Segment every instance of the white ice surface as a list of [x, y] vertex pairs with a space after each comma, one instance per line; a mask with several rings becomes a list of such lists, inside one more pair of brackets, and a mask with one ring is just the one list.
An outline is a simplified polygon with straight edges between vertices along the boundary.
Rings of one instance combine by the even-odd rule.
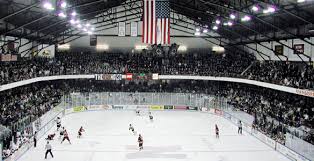
[[[55, 140], [51, 142], [53, 149], [54, 158], [48, 157], [48, 161], [289, 161], [286, 157], [275, 151], [255, 138], [246, 133], [242, 136], [237, 134], [237, 127], [223, 118], [205, 113], [182, 111], [163, 111], [153, 112], [154, 121], [150, 122], [147, 116], [136, 116], [134, 111], [91, 111], [86, 112], [71, 114], [62, 119], [63, 124], [69, 132], [69, 135], [72, 143], [71, 145], [66, 141], [61, 145], [58, 133]], [[46, 141], [42, 139], [38, 141], [38, 148], [33, 148], [20, 158], [19, 161], [40, 161], [44, 160], [44, 148]], [[128, 127], [131, 122], [134, 126], [136, 131], [143, 135], [144, 143], [144, 150], [139, 151], [137, 145], [137, 135], [133, 135], [128, 131]], [[77, 139], [77, 132], [80, 126], [84, 127], [86, 131], [81, 139]], [[216, 139], [214, 133], [214, 126], [216, 123], [220, 129], [220, 138]], [[52, 133], [56, 130], [54, 126], [50, 133]]]

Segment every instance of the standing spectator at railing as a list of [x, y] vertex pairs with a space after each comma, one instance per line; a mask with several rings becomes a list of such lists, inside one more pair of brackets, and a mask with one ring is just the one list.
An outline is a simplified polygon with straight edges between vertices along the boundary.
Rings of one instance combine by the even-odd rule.
[[33, 137], [34, 146], [36, 149], [37, 141], [37, 132], [36, 130]]
[[240, 119], [238, 122], [238, 134], [242, 135], [242, 123]]

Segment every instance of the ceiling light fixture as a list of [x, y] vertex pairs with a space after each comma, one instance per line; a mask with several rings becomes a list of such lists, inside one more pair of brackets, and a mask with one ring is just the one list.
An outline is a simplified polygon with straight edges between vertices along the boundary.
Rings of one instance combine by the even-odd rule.
[[67, 4], [65, 1], [62, 1], [60, 6], [62, 7], [60, 8], [64, 8], [62, 9], [66, 8]]
[[48, 10], [54, 10], [54, 9], [51, 3], [47, 1], [45, 3], [44, 1], [43, 7]]
[[240, 19], [242, 20], [240, 21], [247, 22], [245, 21], [250, 21], [251, 19], [251, 17], [247, 15], [246, 15]]
[[254, 11], [255, 12], [259, 11], [259, 7], [255, 5], [252, 7], [253, 12]]
[[233, 19], [237, 18], [236, 17], [235, 14], [230, 14], [230, 18]]
[[67, 17], [65, 13], [61, 12], [57, 14], [59, 15], [57, 16], [64, 18], [66, 18]]

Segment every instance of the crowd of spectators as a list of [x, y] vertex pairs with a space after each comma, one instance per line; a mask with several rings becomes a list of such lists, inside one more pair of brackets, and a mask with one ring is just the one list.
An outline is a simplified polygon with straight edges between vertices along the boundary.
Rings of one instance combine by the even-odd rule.
[[291, 62], [269, 61], [265, 61], [263, 62], [256, 62], [250, 67], [248, 71], [244, 73], [245, 77], [244, 78], [252, 79], [261, 81], [266, 82], [288, 86], [299, 88], [303, 88], [312, 89], [314, 88], [314, 66], [309, 66], [302, 63], [295, 62]]
[[[64, 91], [64, 89], [59, 88], [60, 84], [57, 85], [45, 82], [46, 83], [42, 82], [8, 90], [0, 92], [0, 124], [10, 129], [10, 132], [5, 134], [1, 130], [0, 134], [1, 134], [0, 138], [3, 143], [3, 148], [7, 150], [4, 156], [10, 155], [25, 143], [25, 141], [29, 140], [29, 136], [31, 135], [29, 131], [26, 133], [25, 127], [29, 126], [31, 123], [51, 109], [58, 104]], [[9, 144], [12, 140], [12, 136], [16, 136], [14, 138], [15, 144]], [[6, 149], [10, 149], [9, 151]]]
[[46, 76], [68, 74], [93, 74], [116, 73], [124, 73], [128, 72], [139, 73], [152, 73], [169, 74], [173, 75], [178, 74], [186, 75], [219, 76], [245, 78], [299, 88], [314, 89], [314, 71], [313, 67], [300, 62], [291, 62], [269, 61], [260, 62], [255, 60], [252, 56], [248, 55], [234, 54], [183, 54], [179, 54], [171, 56], [161, 56], [142, 54], [112, 54], [108, 53], [98, 54], [76, 53], [57, 53], [56, 57], [52, 59], [37, 58], [37, 59], [6, 63], [0, 62], [0, 85], [41, 76]]

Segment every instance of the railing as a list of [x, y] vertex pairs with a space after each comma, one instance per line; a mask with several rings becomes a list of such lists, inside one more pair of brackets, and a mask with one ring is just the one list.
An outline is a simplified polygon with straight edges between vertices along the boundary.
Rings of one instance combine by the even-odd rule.
[[[179, 107], [186, 107], [186, 109], [197, 107], [197, 109], [217, 109], [221, 110], [221, 116], [223, 116], [235, 124], [238, 120], [242, 120], [245, 129], [249, 131], [251, 134], [272, 147], [285, 155], [290, 155], [287, 157], [293, 158], [304, 159], [305, 157], [314, 159], [313, 152], [313, 146], [308, 146], [302, 151], [299, 149], [290, 149], [282, 144], [283, 142], [278, 140], [274, 140], [262, 132], [256, 130], [252, 131], [253, 116], [243, 112], [236, 113], [231, 111], [228, 104], [226, 99], [214, 97], [209, 95], [201, 94], [179, 93], [135, 93], [113, 92], [104, 92], [102, 93], [73, 93], [69, 95], [64, 97], [65, 107], [68, 108], [77, 108], [73, 111], [79, 112], [87, 109], [90, 110], [97, 108], [98, 109], [124, 109], [128, 110], [138, 108], [148, 108], [152, 109], [156, 107], [149, 105], [160, 105], [166, 107], [163, 109], [169, 109], [165, 106], [175, 106], [171, 109], [176, 109], [175, 105]], [[295, 143], [294, 147], [298, 147], [303, 145], [298, 144], [301, 142], [293, 142]]]
[[28, 127], [30, 131], [29, 136], [29, 142], [25, 143], [15, 152], [10, 156], [3, 161], [16, 161], [30, 149], [32, 148], [32, 138], [35, 131], [37, 131], [37, 135], [38, 139], [42, 138], [52, 127], [56, 125], [55, 121], [57, 117], [62, 117], [64, 114], [64, 104], [62, 103], [57, 106], [35, 121], [28, 125], [26, 126]]
[[[285, 130], [281, 129], [281, 134], [284, 136], [281, 138], [276, 137], [276, 140], [273, 140], [270, 135], [266, 134], [266, 133], [256, 129], [252, 130], [252, 126], [254, 118], [253, 116], [241, 111], [238, 111], [228, 104], [227, 104], [225, 99], [221, 99], [221, 103], [219, 107], [217, 109], [223, 111], [223, 115], [222, 116], [226, 118], [232, 122], [236, 124], [240, 119], [243, 124], [245, 129], [251, 134], [261, 140], [267, 144], [272, 143], [270, 146], [273, 146], [273, 142], [276, 142], [276, 146], [272, 147], [278, 150], [282, 153], [289, 153], [290, 157], [302, 159], [303, 158], [308, 158], [312, 160], [314, 160], [314, 145], [311, 144], [291, 134], [293, 134], [297, 132], [295, 131], [299, 131], [296, 133], [304, 133], [299, 129], [298, 129], [281, 124], [281, 125], [286, 127], [289, 130]], [[273, 120], [274, 124], [279, 124], [277, 120]], [[268, 138], [266, 141], [266, 137]], [[280, 149], [277, 148], [279, 147]]]
[[[237, 78], [225, 77], [202, 76], [178, 75], [160, 75], [155, 79], [168, 80], [200, 80], [219, 81], [228, 82], [241, 83], [253, 85], [272, 89], [286, 92], [309, 97], [314, 97], [314, 91], [312, 90], [294, 88], [275, 84], [257, 81], [253, 80]], [[37, 82], [44, 81], [56, 80], [67, 79], [97, 79], [96, 75], [59, 75], [57, 76], [53, 76], [39, 77], [21, 81], [3, 85], [0, 86], [0, 91], [3, 91], [21, 86]], [[126, 75], [119, 74], [117, 75], [121, 75], [121, 79], [126, 79]], [[111, 79], [114, 80], [118, 80], [116, 79]]]
[[101, 93], [73, 93], [64, 97], [65, 106], [70, 107], [84, 106], [97, 105], [170, 105], [183, 106], [204, 107], [208, 107], [210, 102], [214, 97], [202, 94], [196, 94], [174, 93], [138, 93], [116, 92], [103, 92]]
[[292, 149], [289, 147], [285, 146], [282, 142], [275, 140], [274, 140], [268, 136], [264, 133], [259, 131], [256, 129], [252, 128], [251, 124], [243, 121], [244, 119], [238, 117], [233, 115], [233, 114], [223, 110], [217, 109], [215, 109], [211, 112], [217, 115], [221, 116], [233, 123], [236, 127], [240, 119], [243, 125], [243, 129], [249, 134], [253, 136], [273, 149], [281, 153], [288, 158], [294, 161], [310, 161], [314, 159], [313, 156], [313, 146], [312, 149], [306, 149], [310, 151], [296, 151], [296, 149]]

